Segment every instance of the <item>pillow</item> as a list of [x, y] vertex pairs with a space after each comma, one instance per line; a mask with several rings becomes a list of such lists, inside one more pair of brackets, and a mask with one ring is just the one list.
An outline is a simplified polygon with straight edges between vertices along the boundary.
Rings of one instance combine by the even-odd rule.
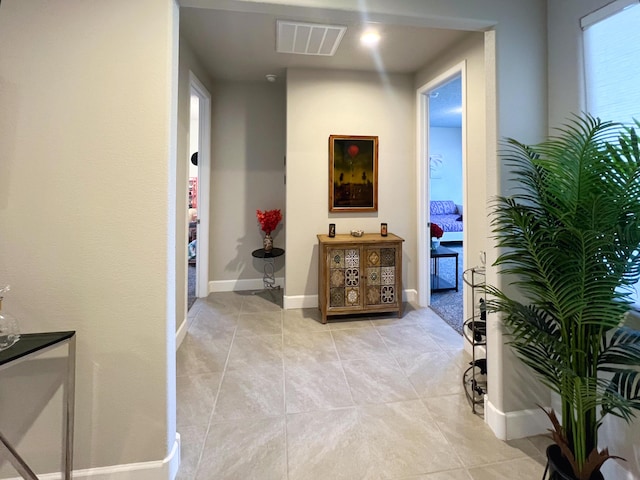
[[433, 215], [443, 215], [459, 213], [456, 210], [456, 206], [454, 202], [449, 200], [431, 200], [430, 203], [430, 213]]

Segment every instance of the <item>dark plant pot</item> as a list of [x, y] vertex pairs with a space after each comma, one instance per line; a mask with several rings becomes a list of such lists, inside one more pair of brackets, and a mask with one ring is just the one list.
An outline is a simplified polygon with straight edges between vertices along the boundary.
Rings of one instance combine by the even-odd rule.
[[[570, 464], [562, 454], [560, 448], [557, 444], [553, 444], [548, 446], [546, 451], [548, 463], [548, 475], [549, 480], [577, 480], [573, 472]], [[604, 480], [602, 473], [598, 471], [593, 473], [590, 478], [590, 480]]]

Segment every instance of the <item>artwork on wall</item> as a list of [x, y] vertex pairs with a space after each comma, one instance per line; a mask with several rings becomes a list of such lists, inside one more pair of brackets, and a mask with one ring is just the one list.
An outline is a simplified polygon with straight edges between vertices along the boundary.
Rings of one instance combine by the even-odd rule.
[[378, 136], [358, 136], [330, 135], [329, 140], [329, 212], [378, 212]]
[[430, 178], [437, 179], [442, 178], [442, 170], [444, 162], [443, 156], [439, 154], [434, 154], [429, 157], [429, 166]]

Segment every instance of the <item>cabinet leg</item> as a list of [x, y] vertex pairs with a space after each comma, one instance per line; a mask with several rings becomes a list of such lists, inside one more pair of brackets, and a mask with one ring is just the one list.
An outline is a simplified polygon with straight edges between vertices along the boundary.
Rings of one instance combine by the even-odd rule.
[[327, 322], [327, 316], [326, 312], [323, 308], [322, 305], [318, 305], [318, 309], [319, 309], [321, 315], [321, 319], [320, 320], [322, 324], [326, 324]]

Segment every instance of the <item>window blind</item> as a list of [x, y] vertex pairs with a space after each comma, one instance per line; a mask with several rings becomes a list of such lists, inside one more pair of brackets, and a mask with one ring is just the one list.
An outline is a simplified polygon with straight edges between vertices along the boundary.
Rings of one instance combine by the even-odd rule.
[[[583, 30], [586, 106], [589, 113], [602, 119], [625, 123], [631, 123], [635, 119], [640, 121], [640, 5], [637, 0], [618, 0], [589, 15], [580, 20]], [[640, 310], [640, 284], [635, 284], [634, 307]]]
[[[631, 4], [626, 0], [620, 4], [627, 7], [592, 23], [585, 20], [598, 18], [597, 11], [582, 19], [583, 24], [588, 24], [584, 30], [584, 50], [587, 112], [604, 120], [613, 120], [623, 122], [630, 122], [635, 118], [640, 120], [640, 6], [636, 0]], [[599, 16], [605, 15], [602, 11]]]

